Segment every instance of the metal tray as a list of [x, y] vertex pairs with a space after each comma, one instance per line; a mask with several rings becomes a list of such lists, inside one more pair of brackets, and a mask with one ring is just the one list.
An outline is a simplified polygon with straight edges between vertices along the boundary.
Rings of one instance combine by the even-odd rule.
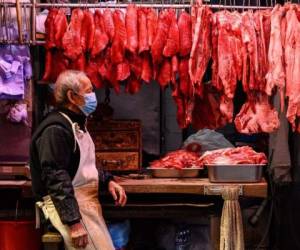
[[150, 171], [153, 177], [162, 178], [194, 178], [198, 176], [199, 175], [199, 171], [203, 169], [197, 168], [191, 168], [179, 170], [177, 169], [156, 168], [148, 168]]
[[208, 169], [208, 173], [209, 181], [212, 182], [260, 182], [262, 178], [262, 172], [264, 165], [255, 165], [241, 164], [239, 165], [206, 165]]

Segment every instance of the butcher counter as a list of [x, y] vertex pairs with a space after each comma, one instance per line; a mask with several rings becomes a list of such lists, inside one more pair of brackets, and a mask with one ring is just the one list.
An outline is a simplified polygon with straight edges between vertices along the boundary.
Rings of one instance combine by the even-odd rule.
[[[123, 208], [115, 207], [110, 197], [104, 194], [101, 201], [104, 209], [104, 213], [107, 218], [154, 218], [179, 217], [203, 215], [210, 215], [211, 231], [211, 239], [214, 249], [218, 249], [220, 237], [220, 219], [221, 209], [216, 210], [215, 202], [219, 202], [219, 207], [222, 206], [222, 200], [217, 196], [224, 196], [223, 192], [228, 188], [236, 188], [239, 197], [246, 197], [263, 199], [267, 197], [268, 191], [268, 186], [266, 181], [262, 181], [257, 183], [212, 183], [206, 178], [157, 178], [135, 179], [124, 177], [118, 177], [118, 181], [124, 188], [128, 196], [128, 204]], [[31, 184], [29, 180], [26, 181], [0, 180], [0, 189], [16, 189], [21, 188], [23, 197], [30, 198], [31, 194]], [[45, 234], [43, 238], [44, 243], [56, 241], [61, 241], [60, 237]], [[6, 174], [9, 169], [6, 167]]]

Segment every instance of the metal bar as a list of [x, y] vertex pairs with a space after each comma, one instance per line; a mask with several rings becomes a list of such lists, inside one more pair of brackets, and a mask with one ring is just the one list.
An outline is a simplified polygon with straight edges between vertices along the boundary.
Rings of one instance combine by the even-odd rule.
[[[59, 4], [37, 3], [36, 6], [39, 7], [52, 7], [73, 8], [78, 8], [82, 7], [93, 8], [125, 8], [130, 4], [116, 4], [112, 3], [104, 4], [106, 3], [96, 4]], [[192, 4], [142, 4], [138, 4], [137, 2], [136, 6], [140, 7], [144, 7], [161, 8], [190, 8]], [[263, 6], [239, 6], [219, 5], [206, 5], [212, 9], [266, 9], [271, 8], [273, 7]]]
[[[101, 2], [103, 3], [95, 4], [87, 4], [70, 3], [68, 4], [56, 3], [50, 4], [52, 3], [37, 3], [35, 4], [35, 8], [125, 8], [130, 4], [124, 4], [106, 3], [108, 4]], [[213, 5], [207, 4], [208, 7], [212, 9], [263, 9], [267, 9], [274, 8], [271, 6], [242, 6], [240, 5], [234, 6], [218, 4], [219, 5]], [[141, 4], [135, 3], [136, 6], [141, 7], [150, 7], [159, 9], [164, 8], [175, 8], [173, 9], [190, 8], [192, 4], [150, 4], [152, 3], [146, 4]], [[14, 7], [17, 5], [14, 3], [1, 3], [0, 6]], [[20, 3], [21, 6], [31, 7], [34, 5], [31, 3]]]

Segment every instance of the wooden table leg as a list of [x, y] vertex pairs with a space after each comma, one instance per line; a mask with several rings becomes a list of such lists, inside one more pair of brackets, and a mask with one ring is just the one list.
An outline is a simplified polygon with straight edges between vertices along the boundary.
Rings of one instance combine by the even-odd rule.
[[220, 238], [220, 225], [221, 219], [220, 217], [216, 215], [212, 215], [210, 218], [210, 234], [212, 250], [219, 250]]

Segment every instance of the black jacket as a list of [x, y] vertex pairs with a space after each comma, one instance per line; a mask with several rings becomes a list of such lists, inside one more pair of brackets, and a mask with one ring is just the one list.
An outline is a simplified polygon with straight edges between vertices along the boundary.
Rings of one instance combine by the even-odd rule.
[[[57, 210], [62, 222], [69, 225], [79, 222], [81, 218], [78, 205], [74, 195], [72, 181], [76, 173], [79, 166], [80, 156], [79, 146], [77, 145], [74, 153], [74, 148], [76, 141], [74, 137], [71, 125], [58, 111], [54, 111], [47, 116], [42, 122], [33, 135], [30, 150], [30, 167], [32, 179], [32, 185], [34, 194], [37, 200], [42, 200], [42, 196], [50, 195]], [[60, 110], [70, 117], [73, 122], [77, 122], [83, 130], [85, 127], [86, 119], [84, 115], [80, 115], [68, 110]], [[107, 188], [109, 181], [113, 179], [112, 175], [99, 171], [100, 186]]]

